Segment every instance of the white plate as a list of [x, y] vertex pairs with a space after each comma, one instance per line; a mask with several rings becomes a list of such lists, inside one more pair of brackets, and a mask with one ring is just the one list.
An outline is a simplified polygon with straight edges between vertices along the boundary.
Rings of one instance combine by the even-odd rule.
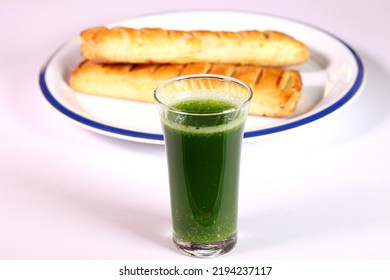
[[[364, 70], [361, 59], [351, 47], [338, 38], [318, 28], [302, 23], [283, 18], [260, 14], [226, 11], [189, 11], [158, 14], [133, 18], [109, 26], [127, 26], [136, 28], [149, 27], [158, 27], [168, 29], [192, 30], [197, 29], [238, 31], [247, 29], [268, 30], [276, 30], [289, 34], [309, 46], [311, 58], [307, 63], [292, 68], [299, 70], [303, 81], [303, 88], [300, 101], [296, 111], [293, 115], [283, 118], [273, 118], [249, 116], [247, 122], [244, 135], [245, 139], [260, 139], [262, 136], [294, 128], [316, 120], [335, 111], [350, 101], [356, 96], [362, 87], [364, 79]], [[83, 127], [99, 133], [128, 140], [163, 144], [163, 138], [161, 126], [155, 105], [129, 101], [87, 95], [75, 92], [70, 89], [67, 82], [71, 72], [83, 59], [80, 54], [79, 47], [79, 37], [77, 36], [66, 43], [55, 52], [41, 70], [39, 80], [42, 92], [51, 105]]]

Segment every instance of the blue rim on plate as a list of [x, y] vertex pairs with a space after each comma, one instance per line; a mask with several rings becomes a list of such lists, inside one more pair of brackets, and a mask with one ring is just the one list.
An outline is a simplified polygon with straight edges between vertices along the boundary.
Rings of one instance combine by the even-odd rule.
[[[341, 107], [353, 98], [357, 94], [363, 83], [364, 79], [364, 67], [361, 59], [354, 49], [341, 39], [332, 34], [317, 27], [312, 26], [308, 24], [302, 24], [310, 27], [325, 33], [346, 47], [352, 55], [357, 65], [357, 73], [356, 78], [351, 87], [338, 101], [318, 112], [301, 119], [284, 124], [278, 125], [268, 128], [244, 132], [244, 138], [251, 138], [280, 132], [304, 125], [319, 119], [333, 112]], [[164, 139], [162, 134], [148, 133], [124, 129], [104, 124], [82, 116], [68, 109], [57, 100], [50, 91], [46, 82], [46, 71], [52, 60], [61, 48], [60, 47], [48, 60], [41, 69], [39, 75], [39, 84], [44, 96], [51, 105], [64, 114], [77, 122], [102, 131], [115, 134], [138, 139], [144, 139], [154, 141], [163, 141]]]

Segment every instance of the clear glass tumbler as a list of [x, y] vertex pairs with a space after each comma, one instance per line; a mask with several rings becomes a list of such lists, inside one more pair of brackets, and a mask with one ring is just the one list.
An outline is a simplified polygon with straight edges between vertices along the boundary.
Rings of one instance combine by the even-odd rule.
[[216, 75], [199, 74], [179, 77], [165, 82], [158, 87], [154, 93], [162, 124], [168, 164], [172, 221], [173, 227], [173, 242], [180, 251], [190, 256], [201, 257], [210, 257], [224, 254], [232, 250], [237, 241], [238, 190], [241, 146], [246, 118], [252, 94], [251, 88], [237, 79]]

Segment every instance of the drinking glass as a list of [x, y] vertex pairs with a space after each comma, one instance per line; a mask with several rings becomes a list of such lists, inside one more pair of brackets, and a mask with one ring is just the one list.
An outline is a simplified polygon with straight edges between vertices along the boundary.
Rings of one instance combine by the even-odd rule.
[[229, 77], [217, 75], [200, 74], [180, 77], [166, 81], [155, 90], [154, 94], [162, 125], [168, 164], [171, 210], [173, 229], [173, 241], [179, 251], [188, 255], [198, 257], [210, 257], [224, 254], [232, 250], [237, 241], [238, 190], [241, 146], [244, 128], [250, 102], [253, 94], [251, 88], [239, 80]]

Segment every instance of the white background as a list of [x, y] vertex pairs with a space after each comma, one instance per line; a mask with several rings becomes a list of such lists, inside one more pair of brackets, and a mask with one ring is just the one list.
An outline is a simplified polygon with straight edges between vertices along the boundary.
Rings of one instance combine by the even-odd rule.
[[368, 75], [366, 85], [360, 96], [349, 106], [325, 118], [306, 126], [259, 141], [245, 143], [243, 147], [240, 198], [239, 243], [234, 250], [220, 260], [250, 259], [303, 260], [390, 259], [390, 109], [390, 59], [389, 18], [390, 2], [379, 0], [346, 1], [314, 1], [310, 0], [280, 1], [231, 0], [219, 1], [202, 0], [192, 1], [122, 1], [118, 0], [102, 1], [19, 1], [0, 0], [0, 238], [0, 259], [163, 259], [167, 260], [188, 259], [174, 250], [170, 237], [171, 230], [166, 163], [164, 147], [115, 139], [90, 132], [74, 125], [47, 103], [40, 91], [38, 81], [39, 70], [51, 54], [66, 41], [88, 27], [107, 24], [136, 16], [167, 11], [199, 9], [222, 9], [265, 13], [299, 20], [324, 29], [343, 39], [355, 49], [363, 60]]

